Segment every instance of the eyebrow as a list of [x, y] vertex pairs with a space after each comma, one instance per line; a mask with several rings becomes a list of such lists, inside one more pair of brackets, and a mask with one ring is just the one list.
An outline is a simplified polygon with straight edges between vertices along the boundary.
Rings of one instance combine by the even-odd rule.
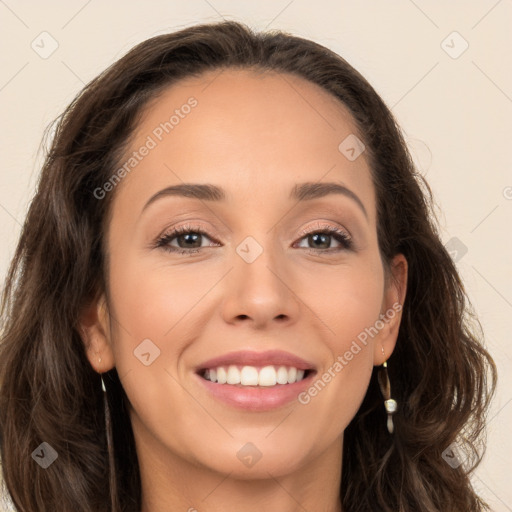
[[[332, 182], [315, 183], [310, 182], [300, 184], [296, 184], [292, 189], [289, 196], [289, 200], [304, 201], [320, 198], [332, 194], [340, 194], [354, 201], [360, 208], [366, 217], [368, 217], [366, 209], [364, 205], [358, 196], [344, 185]], [[161, 198], [171, 196], [176, 196], [192, 198], [209, 201], [225, 201], [227, 196], [224, 190], [217, 186], [210, 184], [203, 184], [185, 183], [167, 187], [156, 193], [147, 201], [142, 210], [143, 211], [151, 204]]]
[[294, 186], [290, 194], [290, 199], [299, 201], [310, 200], [323, 197], [332, 194], [340, 194], [353, 200], [360, 208], [366, 217], [368, 218], [368, 214], [364, 205], [360, 198], [352, 191], [342, 184], [331, 182], [316, 183], [308, 182], [306, 183], [298, 184]]

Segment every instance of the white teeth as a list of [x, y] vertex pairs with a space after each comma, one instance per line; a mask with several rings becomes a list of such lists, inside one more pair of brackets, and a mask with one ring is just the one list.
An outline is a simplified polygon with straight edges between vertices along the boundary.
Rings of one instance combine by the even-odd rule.
[[243, 366], [240, 371], [237, 365], [230, 365], [227, 369], [223, 366], [206, 370], [204, 374], [205, 379], [222, 384], [235, 385], [240, 384], [244, 386], [257, 386], [270, 387], [279, 384], [291, 384], [303, 380], [305, 372], [294, 367], [289, 367], [281, 366], [277, 367], [273, 366], [266, 366], [259, 369], [252, 366]]
[[276, 379], [278, 384], [287, 384], [288, 382], [288, 372], [285, 367], [281, 366], [279, 368], [277, 372]]
[[258, 386], [272, 386], [276, 385], [277, 377], [275, 368], [272, 366], [266, 366], [261, 369], [259, 373]]
[[227, 381], [227, 376], [224, 367], [220, 367], [216, 369], [217, 377], [217, 382], [221, 384], [225, 384]]
[[256, 368], [249, 366], [244, 366], [240, 374], [240, 381], [242, 385], [258, 385], [258, 371]]
[[228, 367], [227, 376], [227, 384], [233, 384], [231, 385], [239, 384], [241, 381], [241, 376], [236, 366], [230, 366]]

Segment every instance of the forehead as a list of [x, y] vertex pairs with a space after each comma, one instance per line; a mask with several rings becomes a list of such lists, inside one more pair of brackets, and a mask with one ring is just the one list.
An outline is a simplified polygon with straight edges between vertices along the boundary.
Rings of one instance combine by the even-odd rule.
[[[180, 123], [190, 112], [194, 120], [193, 129], [199, 134], [201, 129], [228, 128], [236, 125], [237, 130], [243, 129], [240, 135], [250, 135], [254, 137], [274, 136], [277, 130], [283, 138], [291, 133], [297, 137], [299, 129], [309, 128], [302, 132], [302, 136], [312, 141], [323, 132], [335, 132], [345, 129], [354, 134], [357, 130], [352, 117], [345, 106], [331, 94], [319, 86], [299, 76], [258, 69], [228, 69], [208, 71], [198, 76], [186, 78], [169, 87], [153, 99], [146, 107], [137, 131], [138, 136], [152, 131], [163, 122], [171, 119], [173, 112], [180, 117], [173, 121], [173, 135], [187, 135], [187, 123]], [[186, 104], [193, 97], [197, 105], [189, 112]], [[210, 139], [215, 137], [215, 132], [210, 132]], [[177, 124], [181, 124], [179, 132], [176, 128]]]
[[259, 191], [268, 200], [272, 194], [288, 193], [292, 183], [310, 181], [335, 181], [349, 185], [372, 205], [373, 199], [371, 179], [364, 153], [354, 161], [350, 161], [340, 150], [340, 142], [358, 133], [352, 116], [339, 100], [319, 86], [295, 75], [256, 70], [238, 69], [213, 70], [180, 81], [164, 90], [146, 106], [125, 158], [145, 145], [152, 147], [123, 181], [121, 187], [128, 200], [137, 202], [140, 197], [147, 198], [158, 189], [180, 182], [215, 183], [227, 188], [228, 198], [237, 195], [246, 199], [256, 200]]

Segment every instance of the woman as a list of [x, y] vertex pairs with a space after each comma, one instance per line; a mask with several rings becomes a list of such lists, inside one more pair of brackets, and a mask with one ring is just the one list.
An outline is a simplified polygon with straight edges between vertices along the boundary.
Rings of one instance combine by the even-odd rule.
[[0, 415], [3, 476], [14, 503], [20, 511], [300, 510], [323, 511], [481, 511], [486, 507], [470, 486], [468, 473], [478, 462], [483, 420], [497, 378], [494, 363], [468, 322], [467, 298], [456, 269], [440, 240], [432, 217], [430, 190], [414, 168], [399, 129], [390, 112], [368, 82], [343, 59], [319, 44], [279, 32], [257, 34], [236, 21], [192, 27], [142, 42], [83, 89], [60, 119], [11, 267], [4, 292]]

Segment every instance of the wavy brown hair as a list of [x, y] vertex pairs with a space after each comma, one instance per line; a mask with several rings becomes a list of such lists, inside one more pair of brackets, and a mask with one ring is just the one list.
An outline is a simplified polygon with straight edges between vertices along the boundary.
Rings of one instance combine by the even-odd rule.
[[[9, 272], [3, 293], [0, 356], [0, 439], [4, 482], [19, 512], [100, 512], [140, 511], [141, 502], [140, 476], [125, 394], [115, 369], [106, 374], [107, 399], [104, 406], [100, 377], [89, 364], [77, 325], [82, 308], [108, 289], [108, 266], [104, 235], [115, 191], [98, 201], [93, 192], [111, 178], [149, 101], [179, 80], [213, 70], [240, 68], [293, 74], [320, 86], [349, 108], [365, 146], [377, 198], [379, 248], [386, 271], [394, 255], [403, 253], [408, 261], [408, 289], [396, 348], [388, 363], [394, 398], [399, 402], [393, 436], [385, 430], [385, 413], [375, 373], [363, 403], [344, 434], [343, 467], [340, 493], [344, 511], [471, 512], [487, 508], [473, 490], [468, 476], [481, 457], [485, 414], [496, 383], [496, 367], [483, 345], [480, 325], [474, 316], [455, 265], [439, 238], [431, 191], [415, 168], [393, 115], [369, 83], [340, 56], [314, 42], [278, 31], [256, 33], [241, 23], [232, 21], [198, 25], [143, 41], [86, 86], [60, 116]], [[443, 458], [443, 451], [456, 440], [477, 455], [454, 469]], [[58, 459], [45, 470], [35, 463], [30, 454], [44, 441], [58, 452]]]

